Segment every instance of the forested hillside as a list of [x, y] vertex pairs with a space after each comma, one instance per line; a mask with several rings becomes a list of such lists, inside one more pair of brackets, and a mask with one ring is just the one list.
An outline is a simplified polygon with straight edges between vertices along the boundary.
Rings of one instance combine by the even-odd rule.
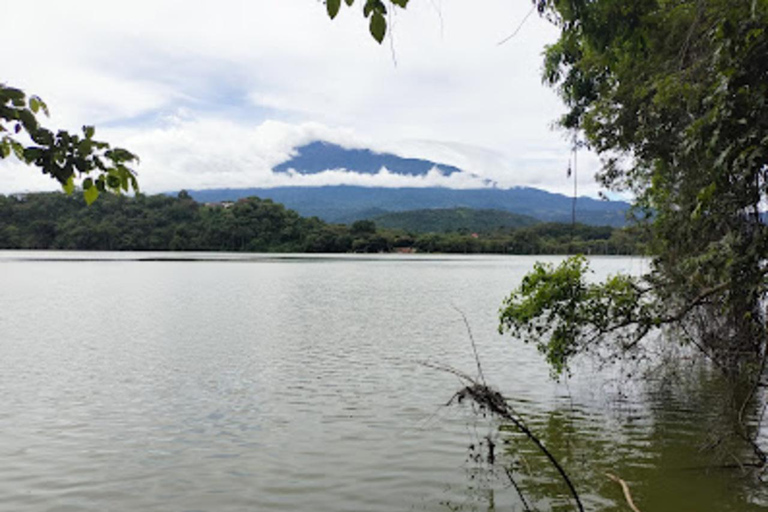
[[412, 252], [539, 254], [583, 253], [604, 254], [628, 254], [638, 252], [638, 239], [627, 231], [608, 227], [540, 223], [517, 229], [507, 227], [473, 231], [465, 228], [436, 233], [419, 233], [414, 230], [384, 228], [369, 220], [359, 220], [350, 225], [330, 224], [314, 217], [306, 218], [270, 200], [251, 197], [232, 202], [202, 204], [195, 201], [185, 191], [174, 197], [163, 195], [130, 197], [106, 195], [88, 207], [81, 195], [68, 196], [61, 193], [30, 194], [25, 196], [0, 196], [0, 249], [38, 249], [142, 251], [323, 252]]
[[373, 219], [379, 227], [402, 229], [419, 233], [436, 232], [440, 233], [463, 230], [473, 232], [489, 232], [502, 228], [515, 228], [531, 226], [541, 221], [532, 217], [498, 210], [462, 208], [451, 208], [447, 209], [428, 209], [389, 213], [376, 216]]

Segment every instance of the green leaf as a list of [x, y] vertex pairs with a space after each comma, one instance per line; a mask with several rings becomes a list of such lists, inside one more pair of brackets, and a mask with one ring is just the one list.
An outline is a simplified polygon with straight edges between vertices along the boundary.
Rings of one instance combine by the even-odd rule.
[[109, 189], [118, 190], [119, 190], [121, 183], [121, 181], [119, 177], [113, 174], [109, 174], [106, 178], [106, 184]]
[[29, 99], [29, 107], [32, 111], [33, 113], [37, 114], [41, 107], [39, 99], [35, 96], [31, 96]]
[[130, 152], [122, 148], [115, 148], [105, 152], [105, 156], [111, 160], [116, 163], [124, 162], [128, 162], [137, 160], [136, 156]]
[[383, 42], [384, 37], [386, 33], [387, 25], [385, 17], [379, 12], [374, 12], [371, 18], [370, 25], [370, 32], [374, 39], [380, 44]]
[[19, 118], [23, 125], [25, 130], [30, 133], [36, 130], [38, 126], [37, 120], [31, 110], [24, 109], [19, 112]]
[[354, 2], [354, 0], [345, 0], [345, 2], [348, 6], [352, 6]]
[[106, 190], [105, 178], [103, 174], [96, 179], [95, 184], [95, 188], [100, 192], [105, 192]]
[[0, 159], [5, 158], [6, 158], [11, 154], [10, 139], [7, 137], [3, 137], [2, 141], [0, 143]]
[[19, 160], [25, 161], [24, 154], [24, 149], [23, 145], [9, 138], [11, 147], [16, 156]]
[[67, 180], [65, 184], [62, 185], [62, 189], [67, 195], [71, 195], [73, 192], [75, 187], [74, 182], [74, 177], [70, 176]]
[[392, 3], [402, 8], [406, 8], [407, 5], [409, 0], [392, 0]]
[[52, 146], [54, 143], [54, 137], [52, 133], [48, 130], [44, 128], [41, 128], [30, 134], [31, 137], [34, 142], [42, 146]]
[[133, 174], [128, 174], [128, 178], [131, 184], [131, 186], [135, 192], [139, 192], [139, 186], [138, 182]]
[[92, 139], [95, 133], [95, 128], [92, 126], [83, 126], [83, 132], [87, 140], [88, 139]]
[[337, 15], [339, 11], [341, 3], [341, 0], [326, 0], [326, 6], [328, 14], [331, 19], [334, 19]]
[[6, 87], [2, 86], [3, 90], [4, 96], [12, 100], [24, 100], [25, 94], [22, 90], [14, 88]]
[[83, 182], [82, 187], [84, 191], [88, 190], [93, 187], [93, 182], [92, 178], [86, 178]]
[[83, 195], [87, 205], [91, 205], [99, 196], [99, 191], [97, 187], [93, 186], [86, 189], [84, 188]]
[[88, 157], [92, 152], [92, 141], [88, 139], [84, 139], [78, 143], [77, 148], [77, 154], [82, 157]]
[[44, 154], [44, 150], [38, 147], [31, 146], [24, 149], [24, 160], [27, 162], [34, 162]]
[[47, 105], [43, 100], [38, 97], [36, 97], [40, 107], [45, 115], [48, 117], [50, 116], [49, 110]]

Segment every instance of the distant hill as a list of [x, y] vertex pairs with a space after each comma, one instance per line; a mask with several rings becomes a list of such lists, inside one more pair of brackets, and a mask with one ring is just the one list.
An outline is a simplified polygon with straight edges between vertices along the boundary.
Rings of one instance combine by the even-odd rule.
[[427, 209], [389, 213], [372, 218], [378, 227], [403, 229], [415, 233], [444, 232], [464, 231], [482, 233], [505, 227], [516, 228], [529, 226], [541, 222], [533, 217], [497, 210], [463, 208], [437, 209]]
[[316, 141], [297, 148], [297, 156], [276, 166], [273, 170], [278, 173], [287, 172], [292, 169], [301, 174], [316, 174], [327, 170], [342, 169], [364, 174], [376, 174], [385, 166], [390, 173], [414, 176], [425, 175], [433, 168], [437, 168], [446, 175], [462, 171], [456, 167], [416, 158], [405, 158], [387, 153], [379, 153], [366, 149], [350, 149], [331, 143], [320, 141]]
[[[346, 223], [381, 215], [385, 213], [427, 209], [465, 208], [498, 210], [532, 217], [547, 222], [571, 222], [572, 197], [532, 188], [520, 187], [508, 189], [492, 188], [469, 189], [427, 188], [371, 188], [345, 185], [339, 186], [192, 190], [189, 194], [199, 202], [216, 202], [254, 196], [270, 199], [298, 212], [304, 216], [316, 216], [328, 222]], [[577, 221], [589, 225], [623, 226], [630, 204], [623, 202], [603, 201], [581, 196], [577, 201], [576, 214]]]

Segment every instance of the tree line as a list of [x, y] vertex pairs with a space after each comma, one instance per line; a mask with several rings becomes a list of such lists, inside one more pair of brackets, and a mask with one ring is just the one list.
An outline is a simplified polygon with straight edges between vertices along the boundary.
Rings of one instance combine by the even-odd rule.
[[497, 228], [480, 234], [464, 229], [450, 232], [417, 233], [401, 229], [379, 228], [373, 220], [359, 220], [350, 225], [330, 224], [316, 217], [306, 218], [270, 200], [251, 197], [231, 203], [200, 204], [183, 191], [176, 196], [138, 194], [134, 196], [105, 195], [89, 206], [80, 194], [44, 193], [0, 197], [0, 249], [112, 250], [117, 251], [182, 251], [370, 253], [390, 252], [537, 254], [583, 253], [588, 254], [636, 254], [642, 249], [636, 233], [615, 228], [551, 223], [544, 223], [518, 228]]

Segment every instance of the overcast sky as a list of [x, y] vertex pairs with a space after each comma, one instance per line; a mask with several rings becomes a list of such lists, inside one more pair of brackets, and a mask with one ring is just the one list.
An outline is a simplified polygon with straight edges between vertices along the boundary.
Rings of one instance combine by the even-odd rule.
[[[309, 177], [272, 174], [271, 167], [289, 158], [293, 147], [318, 139], [454, 165], [505, 187], [527, 185], [570, 194], [573, 184], [565, 177], [570, 155], [565, 133], [551, 127], [563, 108], [554, 92], [540, 83], [543, 47], [556, 39], [556, 30], [533, 13], [514, 38], [501, 46], [497, 43], [513, 33], [532, 8], [529, 0], [411, 0], [408, 10], [393, 13], [389, 37], [380, 47], [368, 34], [360, 5], [342, 9], [336, 21], [330, 21], [320, 0], [162, 0], [119, 2], [99, 0], [1, 1], [4, 44], [1, 81], [41, 96], [52, 110], [48, 126], [79, 130], [83, 124], [96, 124], [98, 137], [140, 154], [139, 181], [145, 193], [184, 189], [342, 183], [353, 178], [340, 171]], [[35, 169], [5, 162], [0, 165], [0, 193], [56, 189], [54, 184]], [[404, 179], [384, 172], [363, 184], [397, 186], [437, 184], [460, 187], [480, 186], [465, 176], [451, 180], [438, 176]], [[594, 196], [598, 190], [592, 178], [598, 164], [596, 157], [579, 154], [579, 193]]]

